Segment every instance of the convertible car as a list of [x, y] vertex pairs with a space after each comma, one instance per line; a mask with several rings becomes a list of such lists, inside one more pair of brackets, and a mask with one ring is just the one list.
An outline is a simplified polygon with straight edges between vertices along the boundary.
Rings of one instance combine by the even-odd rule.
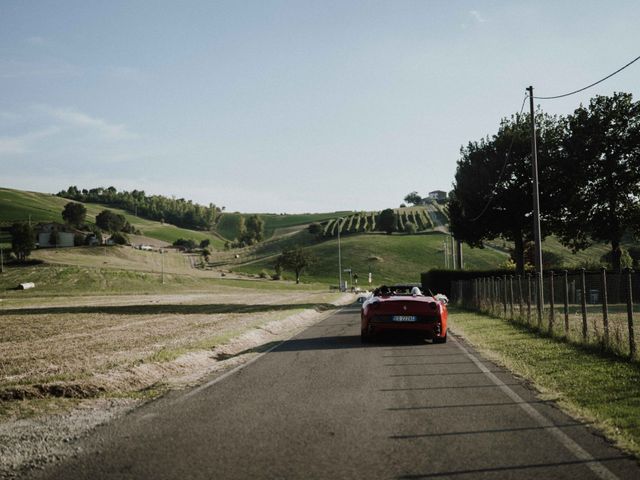
[[387, 286], [383, 285], [375, 290], [362, 304], [361, 315], [361, 338], [363, 342], [369, 342], [374, 335], [395, 332], [402, 332], [426, 339], [430, 339], [434, 343], [445, 343], [447, 339], [447, 300], [444, 295], [424, 296], [418, 286], [402, 285]]

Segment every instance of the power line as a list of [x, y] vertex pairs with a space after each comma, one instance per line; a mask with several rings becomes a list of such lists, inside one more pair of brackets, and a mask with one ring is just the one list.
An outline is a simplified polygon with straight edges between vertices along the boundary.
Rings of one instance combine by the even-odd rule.
[[[512, 133], [511, 141], [500, 172], [494, 188], [489, 199], [479, 214], [475, 217], [469, 220], [469, 222], [474, 222], [478, 220], [487, 210], [494, 200], [497, 193], [497, 185], [501, 182], [509, 160], [514, 142], [515, 137]], [[524, 106], [526, 101], [529, 96], [525, 93], [519, 114], [520, 116], [523, 112]]]
[[533, 99], [543, 100], [547, 100], [561, 98], [565, 97], [581, 92], [598, 84], [610, 78], [623, 70], [635, 62], [640, 59], [640, 55], [625, 65], [614, 72], [603, 78], [589, 85], [574, 91], [565, 94], [545, 97], [541, 96], [534, 96]]

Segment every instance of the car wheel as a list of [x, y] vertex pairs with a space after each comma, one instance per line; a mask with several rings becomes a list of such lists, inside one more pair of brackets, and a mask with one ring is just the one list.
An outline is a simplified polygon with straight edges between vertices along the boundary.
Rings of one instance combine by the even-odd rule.
[[364, 330], [361, 330], [361, 343], [369, 343], [372, 341], [372, 337], [369, 333], [368, 335]]
[[437, 337], [433, 338], [433, 343], [436, 344], [442, 344], [447, 342], [447, 335], [446, 333], [444, 337]]

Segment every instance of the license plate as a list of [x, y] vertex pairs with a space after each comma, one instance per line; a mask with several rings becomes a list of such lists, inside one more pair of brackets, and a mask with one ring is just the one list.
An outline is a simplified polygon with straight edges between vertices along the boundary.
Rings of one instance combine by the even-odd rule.
[[405, 316], [397, 315], [392, 317], [392, 320], [398, 322], [414, 322], [418, 319], [417, 318], [416, 316]]

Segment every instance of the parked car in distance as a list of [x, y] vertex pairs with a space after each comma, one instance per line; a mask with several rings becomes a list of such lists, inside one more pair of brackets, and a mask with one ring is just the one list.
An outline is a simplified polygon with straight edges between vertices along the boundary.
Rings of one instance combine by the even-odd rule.
[[434, 343], [445, 343], [447, 339], [447, 298], [443, 295], [427, 296], [422, 294], [418, 286], [410, 285], [395, 285], [389, 286], [383, 285], [373, 291], [372, 295], [363, 302], [361, 310], [361, 342], [370, 342], [374, 336], [395, 332], [401, 332], [413, 335], [419, 338], [430, 339]]

